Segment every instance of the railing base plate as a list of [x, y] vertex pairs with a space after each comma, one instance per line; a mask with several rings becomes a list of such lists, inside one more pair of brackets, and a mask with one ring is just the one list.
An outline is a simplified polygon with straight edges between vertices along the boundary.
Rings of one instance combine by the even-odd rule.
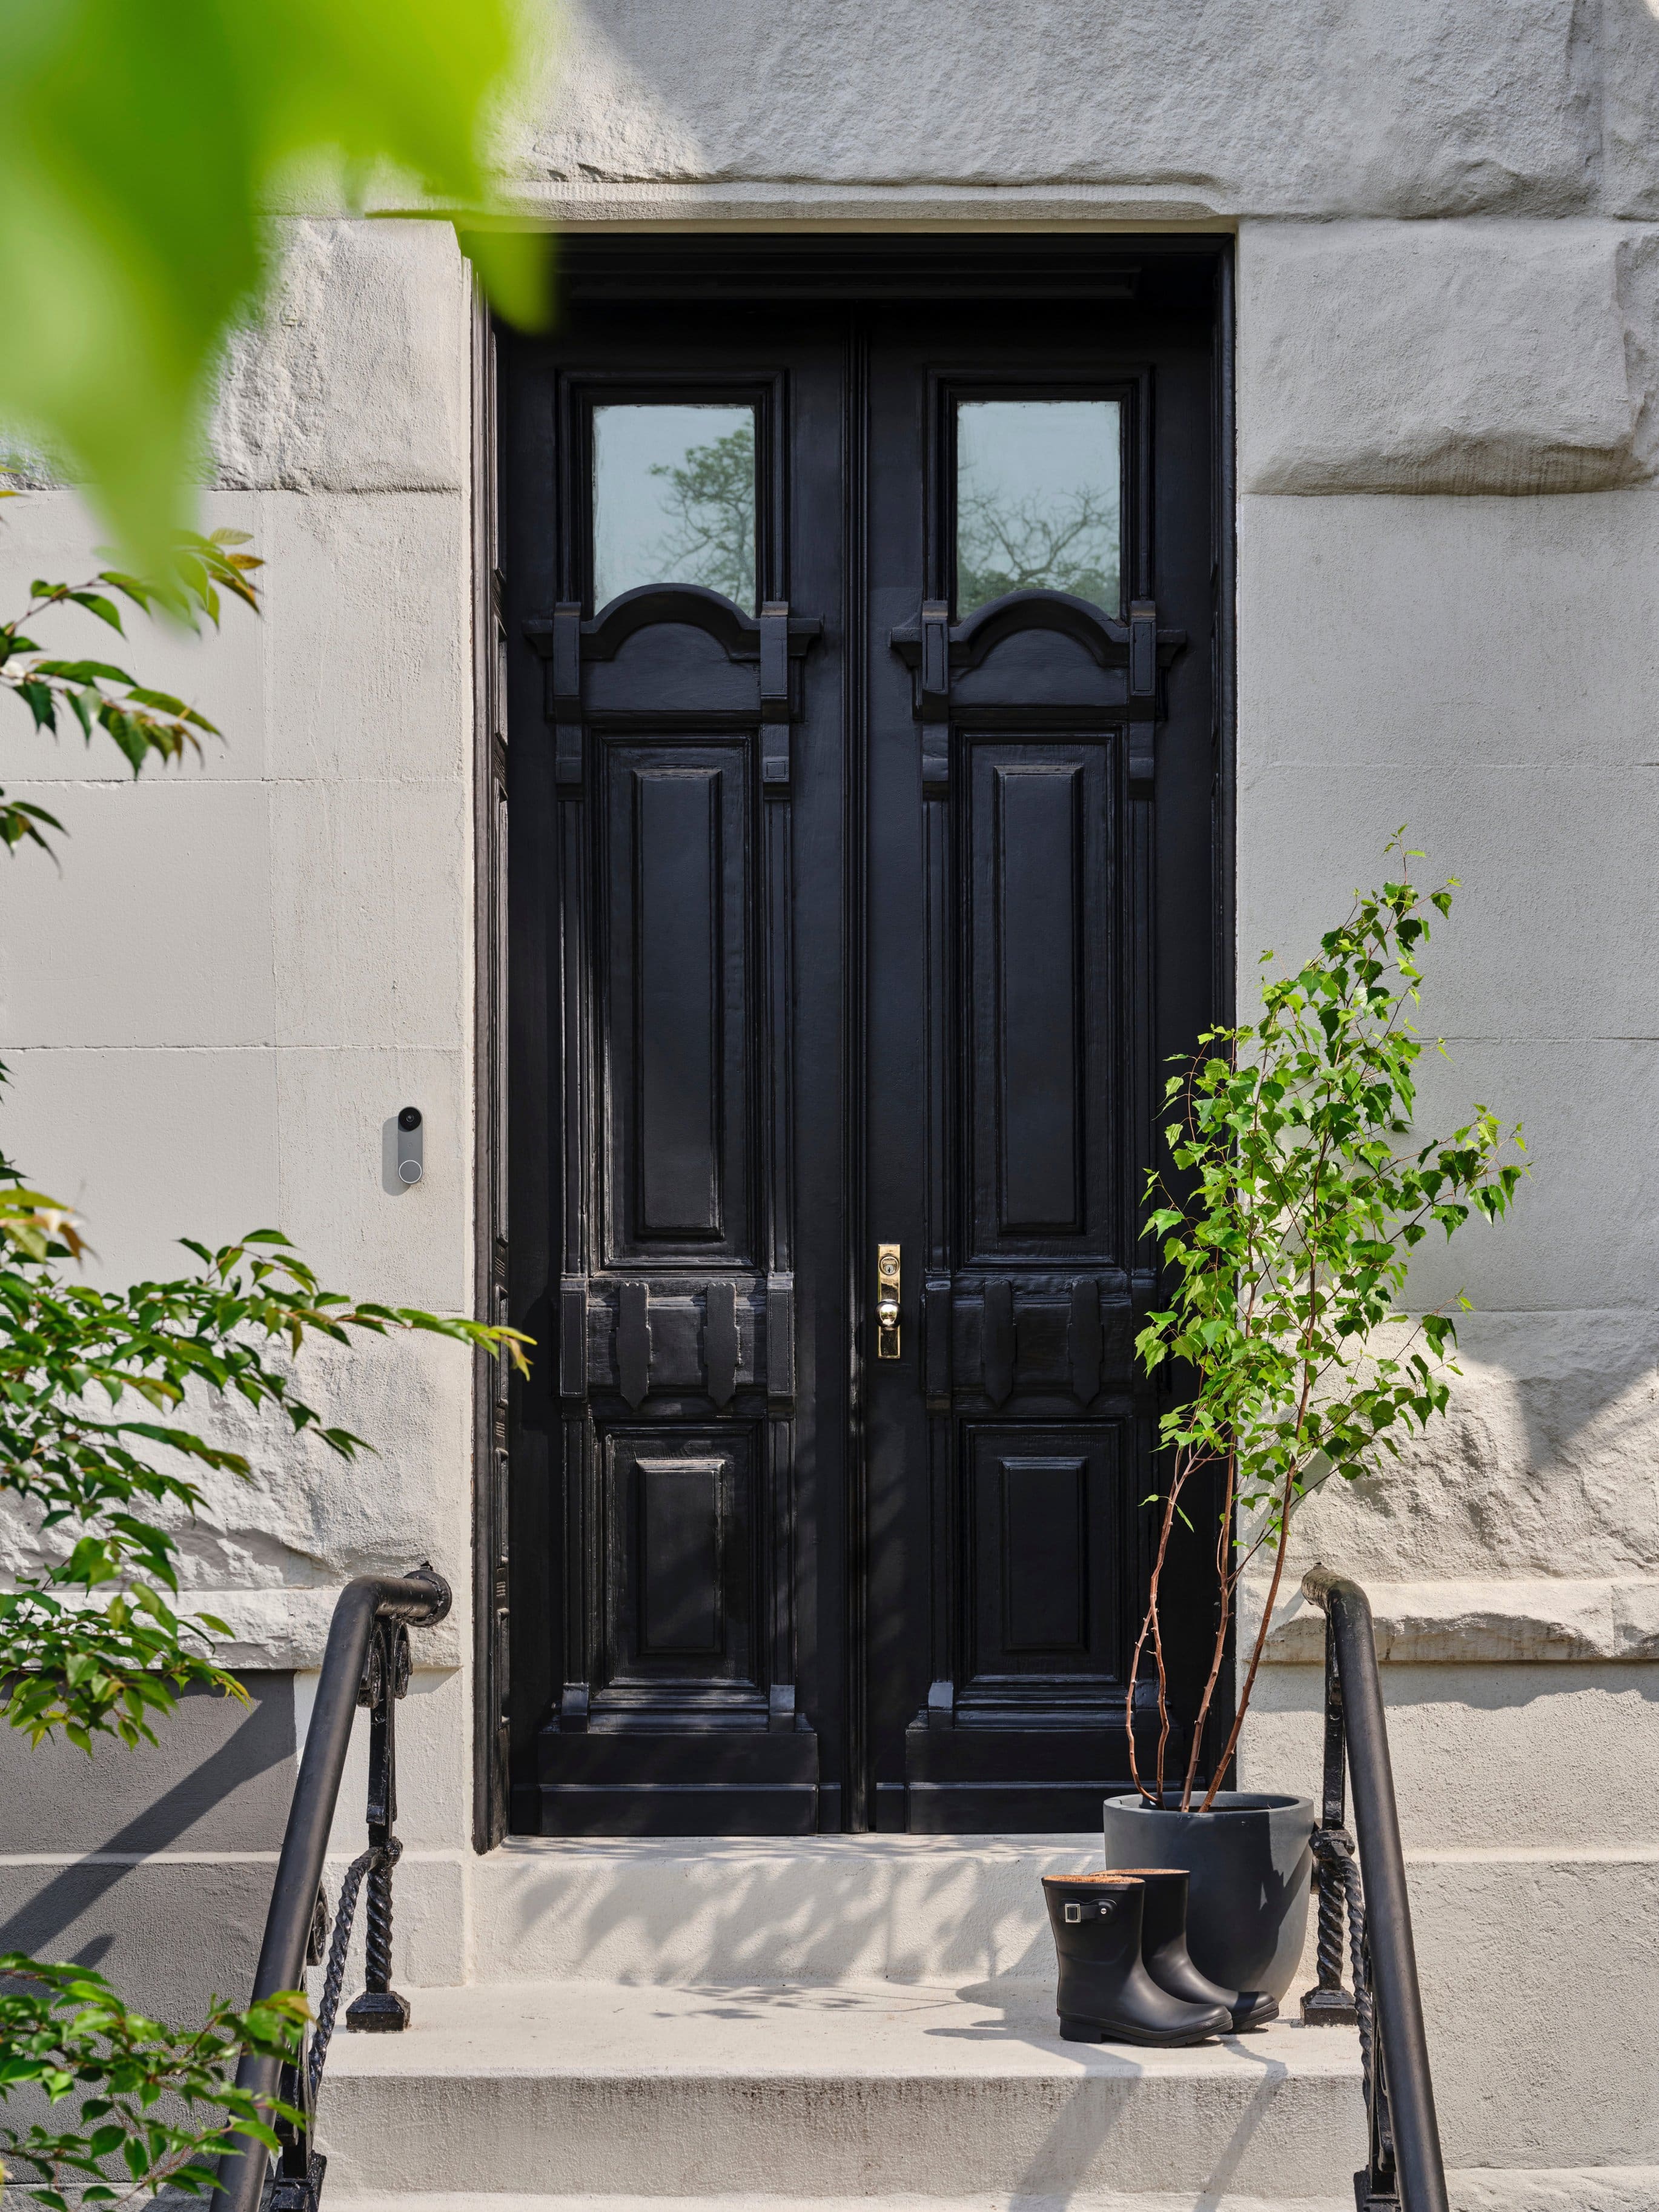
[[1358, 2018], [1353, 1998], [1349, 1991], [1340, 1988], [1334, 1990], [1316, 1989], [1307, 1991], [1301, 1999], [1301, 2018], [1304, 2025], [1353, 2025]]
[[261, 2201], [261, 2212], [319, 2212], [319, 2199], [327, 2162], [325, 2155], [313, 2151], [309, 2154], [307, 2174], [303, 2177], [276, 2172], [265, 2181]]
[[347, 2028], [355, 2032], [398, 2033], [408, 2027], [411, 2014], [409, 2001], [394, 1990], [363, 1992], [352, 2002], [344, 2017]]

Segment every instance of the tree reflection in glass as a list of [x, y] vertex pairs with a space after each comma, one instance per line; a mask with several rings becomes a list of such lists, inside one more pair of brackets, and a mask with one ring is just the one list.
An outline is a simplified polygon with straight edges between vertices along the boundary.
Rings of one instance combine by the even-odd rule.
[[756, 449], [754, 411], [750, 407], [696, 403], [598, 405], [593, 413], [593, 582], [596, 609], [629, 588], [648, 583], [691, 583], [718, 591], [750, 612], [756, 611]]
[[1038, 586], [1076, 594], [1116, 614], [1121, 608], [1121, 472], [1119, 403], [1108, 399], [962, 401], [957, 408], [956, 611], [958, 620], [1007, 592]]

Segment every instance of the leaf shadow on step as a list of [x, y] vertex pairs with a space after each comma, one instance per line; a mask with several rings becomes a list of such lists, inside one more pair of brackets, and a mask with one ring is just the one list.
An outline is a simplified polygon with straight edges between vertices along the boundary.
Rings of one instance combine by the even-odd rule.
[[815, 2018], [892, 2014], [944, 2008], [956, 2002], [956, 1991], [915, 1984], [891, 1984], [878, 1988], [850, 1988], [800, 1984], [754, 1984], [733, 1985], [724, 1982], [675, 1985], [675, 2002], [662, 2006], [659, 2017], [683, 2018], [687, 2013], [686, 1997], [696, 1999], [696, 2017], [756, 2022], [777, 2017], [780, 2014], [799, 2012]]
[[583, 1838], [567, 1856], [551, 1859], [543, 1845], [515, 1873], [495, 1940], [520, 1973], [539, 1954], [544, 1974], [607, 1981], [753, 1984], [854, 1980], [933, 1983], [1049, 1973], [1053, 1953], [1037, 1876], [1071, 1870], [1099, 1850], [1097, 1838], [1030, 1838], [1018, 1853], [943, 1839], [938, 1851], [915, 1838], [889, 1854], [874, 1838], [794, 1842], [739, 1839], [665, 1845], [658, 1852], [634, 1839]]

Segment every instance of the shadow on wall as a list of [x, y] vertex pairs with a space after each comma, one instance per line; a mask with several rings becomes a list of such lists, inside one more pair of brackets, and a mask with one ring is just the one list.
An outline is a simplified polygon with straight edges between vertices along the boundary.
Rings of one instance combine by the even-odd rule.
[[293, 1782], [295, 1745], [291, 1676], [267, 1672], [244, 1676], [249, 1705], [199, 1691], [186, 1695], [172, 1723], [157, 1727], [158, 1745], [135, 1752], [101, 1743], [91, 1757], [59, 1741], [32, 1752], [24, 1738], [8, 1730], [0, 1741], [0, 1948], [71, 1960], [112, 1975], [132, 2002], [189, 2017], [214, 1993], [242, 2000], [250, 1984]]

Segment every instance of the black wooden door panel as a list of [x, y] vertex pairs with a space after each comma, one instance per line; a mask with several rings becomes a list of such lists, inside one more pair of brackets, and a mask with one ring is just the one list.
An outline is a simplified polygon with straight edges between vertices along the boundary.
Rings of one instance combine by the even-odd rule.
[[[797, 241], [641, 240], [567, 246], [567, 303], [551, 342], [501, 342], [505, 618], [512, 647], [511, 1182], [513, 1306], [544, 1347], [513, 1412], [513, 1822], [570, 1834], [1089, 1828], [1126, 1767], [1127, 1644], [1139, 1610], [1159, 1398], [1136, 1370], [1133, 1340], [1156, 1285], [1156, 1255], [1137, 1235], [1162, 1066], [1218, 1012], [1215, 248], [1200, 243]], [[1177, 1562], [1176, 1675], [1202, 1638], [1210, 1563]], [[875, 1328], [877, 1245], [896, 1248], [897, 1326]]]
[[601, 1173], [607, 1266], [755, 1265], [751, 1185], [754, 1176], [750, 1077], [763, 1041], [751, 969], [751, 745], [736, 737], [720, 744], [613, 739], [604, 744], [599, 842], [605, 881], [604, 994], [599, 1027], [605, 1056]]
[[660, 1713], [665, 1697], [690, 1711], [708, 1706], [733, 1720], [739, 1699], [763, 1717], [768, 1705], [757, 1662], [756, 1631], [761, 1611], [755, 1535], [757, 1470], [763, 1459], [763, 1441], [750, 1425], [702, 1431], [639, 1427], [607, 1430], [602, 1438], [606, 1565], [601, 1692], [623, 1712], [633, 1691], [642, 1713]]
[[1122, 1243], [1121, 1092], [1122, 938], [1114, 908], [1119, 876], [1115, 796], [1109, 739], [1061, 744], [1033, 738], [985, 738], [971, 745], [962, 802], [965, 904], [958, 1020], [965, 1028], [969, 1206], [964, 1262], [986, 1267], [1013, 1257], [1109, 1267], [1120, 1262]]
[[1080, 1711], [1120, 1679], [1121, 1548], [1116, 1535], [1122, 1517], [1121, 1434], [1116, 1425], [1012, 1428], [971, 1423], [964, 1430], [969, 1515], [968, 1547], [971, 1580], [966, 1662], [957, 1705], [964, 1725], [977, 1713], [1018, 1717], [1036, 1684], [1046, 1710], [1058, 1688], [1073, 1692]]

